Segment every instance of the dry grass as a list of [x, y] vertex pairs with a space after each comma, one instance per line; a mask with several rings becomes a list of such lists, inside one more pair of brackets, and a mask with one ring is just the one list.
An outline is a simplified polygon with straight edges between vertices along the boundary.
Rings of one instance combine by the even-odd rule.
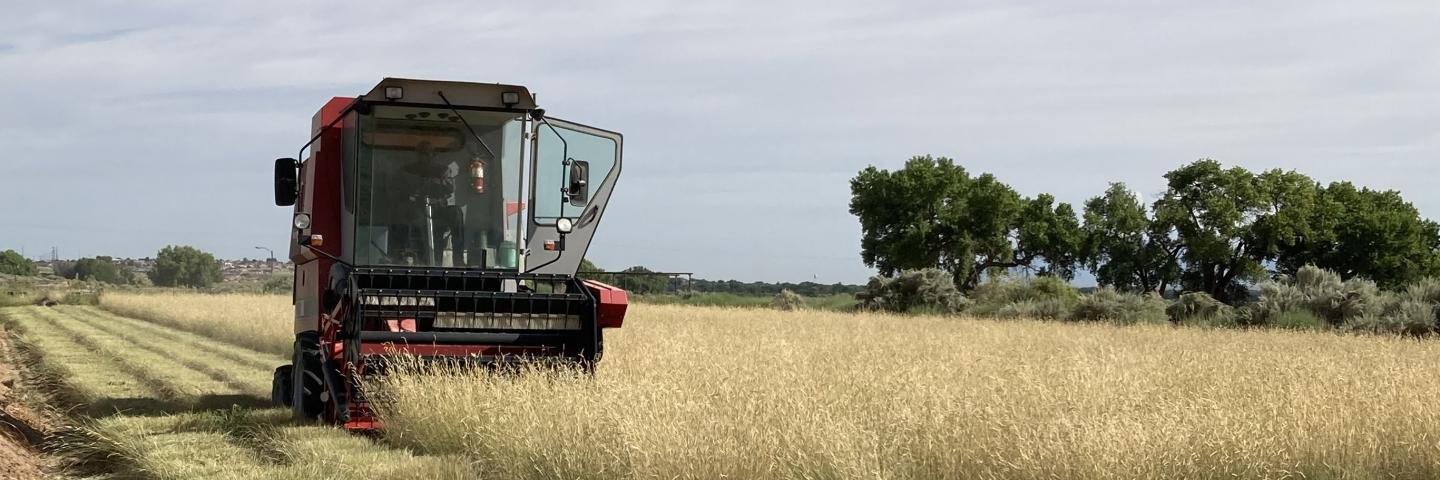
[[385, 410], [389, 441], [425, 452], [467, 455], [500, 478], [1440, 478], [1440, 379], [1433, 367], [1440, 343], [1383, 337], [1355, 337], [1316, 333], [1262, 332], [990, 321], [643, 305], [607, 341], [607, 356], [594, 379], [542, 374], [496, 377], [479, 373], [392, 376], [376, 386], [391, 402]]
[[[607, 354], [595, 378], [540, 373], [494, 377], [480, 372], [395, 375], [371, 387], [388, 400], [386, 442], [425, 453], [462, 457], [493, 478], [1440, 478], [1440, 379], [1431, 365], [1440, 355], [1440, 343], [1392, 337], [1346, 336], [1323, 333], [1186, 329], [831, 313], [636, 305], [625, 328], [607, 334]], [[256, 342], [241, 332], [284, 332], [264, 345], [289, 345], [290, 313], [287, 296], [171, 296], [105, 299], [106, 307], [116, 311], [118, 299], [147, 319], [170, 311], [175, 325], [239, 343]], [[207, 312], [217, 301], [234, 308], [237, 325], [218, 327], [213, 312], [180, 315], [178, 309]]]
[[197, 333], [219, 340], [261, 351], [289, 355], [294, 338], [293, 322], [294, 312], [289, 296], [264, 294], [133, 293], [122, 292], [116, 293], [106, 292], [101, 299], [101, 307], [117, 314], [146, 320], [163, 325]]

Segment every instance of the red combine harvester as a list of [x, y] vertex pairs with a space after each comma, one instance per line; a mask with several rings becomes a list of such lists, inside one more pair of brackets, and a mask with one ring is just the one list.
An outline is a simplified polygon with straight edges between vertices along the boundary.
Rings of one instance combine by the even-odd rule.
[[294, 288], [295, 336], [292, 364], [276, 368], [272, 396], [275, 403], [291, 407], [296, 418], [315, 419], [361, 430], [379, 428], [358, 385], [362, 377], [384, 372], [386, 359], [396, 353], [443, 361], [501, 365], [540, 361], [573, 364], [592, 370], [603, 352], [603, 329], [621, 327], [627, 304], [626, 292], [601, 283], [577, 279], [576, 272], [599, 223], [621, 169], [621, 134], [547, 117], [523, 86], [386, 78], [363, 96], [333, 98], [312, 118], [312, 138], [300, 151], [303, 162], [284, 157], [275, 163], [275, 204], [294, 207], [290, 257], [296, 265]]

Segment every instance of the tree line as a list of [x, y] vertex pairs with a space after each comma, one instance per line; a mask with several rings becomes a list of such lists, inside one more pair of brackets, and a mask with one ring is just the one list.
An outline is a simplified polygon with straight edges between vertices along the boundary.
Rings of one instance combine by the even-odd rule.
[[[221, 263], [211, 254], [190, 246], [168, 246], [158, 251], [152, 267], [144, 276], [152, 285], [170, 287], [207, 288], [222, 280]], [[120, 285], [141, 284], [141, 279], [132, 269], [109, 256], [96, 256], [70, 261], [54, 262], [53, 273], [64, 278]], [[34, 263], [13, 250], [0, 251], [0, 273], [25, 276], [39, 275], [39, 270]]]
[[1276, 169], [1254, 172], [1204, 158], [1165, 173], [1166, 190], [1148, 206], [1123, 183], [1115, 183], [1077, 209], [1044, 193], [1027, 198], [989, 173], [973, 175], [950, 158], [915, 156], [895, 172], [869, 166], [852, 179], [850, 212], [858, 217], [862, 230], [861, 255], [864, 262], [889, 278], [905, 270], [941, 268], [961, 292], [971, 292], [988, 276], [1019, 268], [1070, 281], [1081, 268], [1094, 274], [1098, 283], [1125, 292], [1202, 292], [1231, 304], [1248, 298], [1250, 287], [1267, 279], [1291, 276], [1311, 264], [1344, 276], [1369, 278], [1383, 288], [1395, 288], [1440, 272], [1440, 226], [1424, 217], [1396, 191], [1373, 190], [1342, 181], [1323, 184], [1297, 171]]
[[755, 295], [772, 296], [787, 291], [796, 294], [811, 297], [827, 296], [839, 294], [853, 295], [864, 290], [864, 286], [839, 283], [825, 284], [814, 282], [745, 282], [734, 280], [714, 280], [681, 278], [658, 274], [645, 266], [633, 266], [619, 271], [628, 275], [613, 275], [586, 259], [581, 262], [579, 273], [581, 277], [607, 283], [636, 294], [648, 294], [678, 292], [713, 293], [729, 293], [739, 295]]

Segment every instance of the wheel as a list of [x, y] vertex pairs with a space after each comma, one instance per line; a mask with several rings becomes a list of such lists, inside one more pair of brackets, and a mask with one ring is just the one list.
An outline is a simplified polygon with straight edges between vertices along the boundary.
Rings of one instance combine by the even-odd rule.
[[293, 399], [292, 387], [293, 383], [293, 365], [283, 365], [275, 369], [272, 381], [272, 403], [276, 406], [291, 407]]
[[291, 407], [293, 416], [298, 420], [314, 422], [323, 412], [324, 406], [321, 393], [325, 391], [321, 367], [318, 332], [305, 332], [297, 335], [294, 347], [291, 382]]

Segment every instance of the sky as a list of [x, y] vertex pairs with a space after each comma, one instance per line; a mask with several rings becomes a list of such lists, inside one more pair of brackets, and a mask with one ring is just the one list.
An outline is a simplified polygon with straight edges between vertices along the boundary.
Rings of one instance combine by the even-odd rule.
[[895, 170], [914, 154], [947, 155], [974, 172], [991, 172], [1027, 196], [1046, 192], [1076, 205], [1119, 180], [1150, 199], [1163, 190], [1163, 173], [1202, 156], [1253, 169], [1294, 168], [1321, 181], [1348, 180], [1376, 189], [1398, 189], [1430, 219], [1440, 214], [1440, 3], [1434, 0], [1185, 2], [1138, 0], [1085, 1], [531, 2], [183, 2], [179, 1], [65, 2], [10, 0], [0, 21], [0, 249], [13, 248], [37, 258], [55, 247], [63, 258], [99, 255], [146, 257], [168, 244], [190, 244], [227, 258], [266, 256], [256, 245], [285, 251], [290, 209], [272, 206], [272, 159], [292, 155], [308, 138], [310, 117], [329, 97], [359, 94], [386, 76], [520, 84], [529, 87], [550, 115], [625, 133], [624, 170], [588, 257], [607, 270], [635, 265], [717, 279], [862, 283], [873, 272], [859, 259], [859, 223], [848, 213], [849, 179], [868, 165]]

